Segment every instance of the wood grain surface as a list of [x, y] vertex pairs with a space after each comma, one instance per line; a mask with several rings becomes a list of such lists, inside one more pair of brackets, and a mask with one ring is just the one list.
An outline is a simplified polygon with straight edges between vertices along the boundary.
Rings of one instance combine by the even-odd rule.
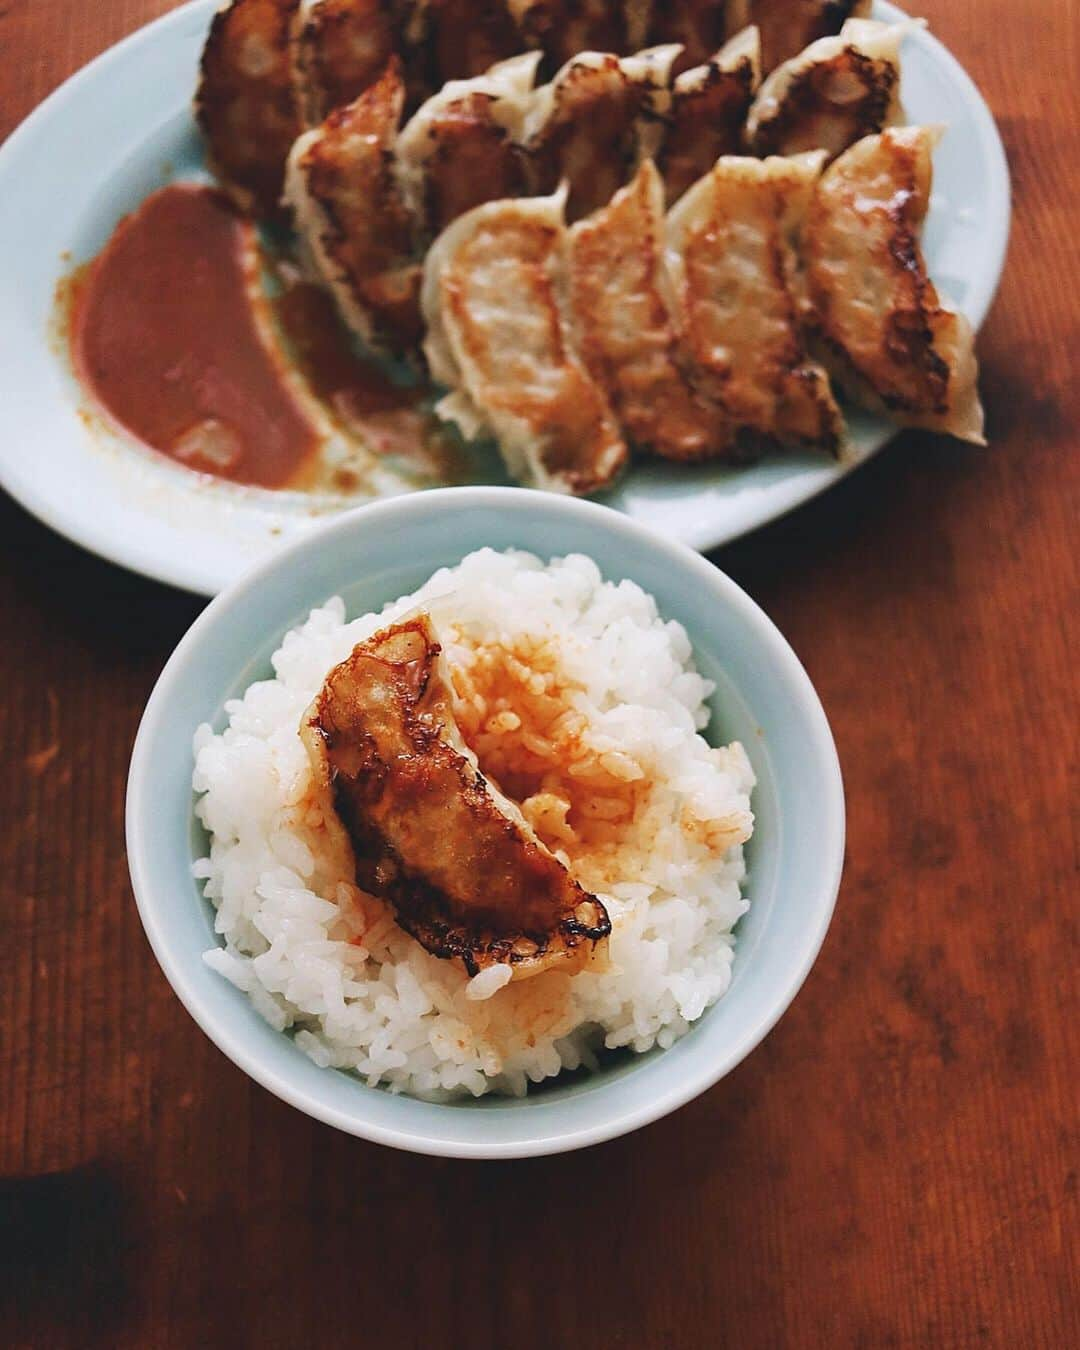
[[[141, 709], [160, 668], [201, 604], [88, 557], [6, 502], [0, 508], [0, 667], [3, 689], [0, 866], [0, 1345], [14, 1347], [333, 1346], [608, 1347], [1080, 1346], [1077, 1276], [1077, 787], [1078, 545], [1077, 349], [1078, 11], [1072, 0], [1026, 8], [1006, 0], [929, 0], [919, 7], [981, 85], [999, 120], [1015, 181], [1015, 223], [1005, 282], [979, 340], [991, 445], [986, 451], [910, 434], [821, 500], [714, 556], [778, 621], [816, 681], [837, 737], [848, 793], [849, 849], [836, 920], [802, 995], [761, 1048], [702, 1099], [639, 1134], [576, 1155], [510, 1164], [469, 1164], [396, 1154], [317, 1125], [249, 1082], [197, 1030], [160, 975], [138, 923], [127, 877], [122, 824], [126, 764]], [[0, 134], [88, 58], [168, 6], [160, 0], [3, 0], [0, 4]]]

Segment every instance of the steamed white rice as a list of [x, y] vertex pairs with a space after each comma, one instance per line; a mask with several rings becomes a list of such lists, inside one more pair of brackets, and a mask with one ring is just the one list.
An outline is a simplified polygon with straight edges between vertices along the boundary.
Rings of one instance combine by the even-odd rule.
[[[196, 864], [225, 945], [206, 952], [206, 962], [241, 989], [271, 1025], [288, 1033], [318, 1064], [353, 1070], [368, 1082], [434, 1099], [493, 1091], [516, 1094], [562, 1070], [595, 1065], [598, 1049], [669, 1047], [730, 984], [734, 926], [750, 903], [741, 894], [753, 774], [741, 745], [712, 749], [702, 736], [711, 684], [696, 673], [685, 630], [658, 617], [655, 601], [632, 582], [605, 583], [593, 561], [577, 554], [545, 564], [531, 554], [483, 549], [383, 610], [348, 621], [342, 600], [332, 597], [285, 637], [273, 658], [274, 675], [226, 704], [227, 726], [220, 735], [204, 724], [194, 736], [196, 811], [210, 835], [210, 855]], [[554, 971], [510, 984], [508, 967], [494, 967], [470, 980], [460, 965], [435, 958], [401, 930], [382, 903], [359, 892], [333, 855], [310, 804], [308, 764], [297, 733], [301, 716], [330, 669], [373, 632], [421, 605], [430, 613], [453, 673], [459, 723], [484, 772], [521, 800], [526, 816], [584, 886], [601, 897], [614, 923], [606, 957], [573, 977]]]

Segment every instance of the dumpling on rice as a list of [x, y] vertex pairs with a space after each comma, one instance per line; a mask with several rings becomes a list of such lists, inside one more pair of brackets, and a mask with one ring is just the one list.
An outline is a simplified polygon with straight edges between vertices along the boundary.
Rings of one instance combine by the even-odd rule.
[[394, 59], [378, 81], [352, 103], [336, 110], [318, 127], [299, 137], [289, 154], [285, 189], [306, 254], [318, 275], [331, 290], [348, 325], [369, 345], [401, 351], [416, 348], [422, 335], [418, 303], [420, 268], [413, 258], [414, 224], [392, 169], [391, 156], [406, 95], [398, 61]]
[[863, 136], [876, 133], [900, 119], [900, 49], [904, 36], [918, 25], [911, 23], [888, 24], [869, 20], [849, 19], [837, 36], [820, 39], [767, 76], [750, 110], [746, 128], [747, 145], [756, 155], [789, 154], [822, 148], [833, 158]]
[[337, 820], [353, 851], [357, 886], [391, 903], [398, 923], [435, 956], [461, 960], [470, 975], [496, 965], [509, 967], [512, 978], [525, 978], [554, 967], [570, 973], [583, 968], [612, 929], [605, 905], [579, 885], [526, 821], [519, 808], [485, 779], [456, 727], [441, 649], [428, 615], [421, 613], [374, 635], [331, 671], [303, 718], [300, 731], [318, 790], [332, 795]]
[[421, 305], [428, 332], [424, 347], [432, 377], [452, 391], [436, 407], [441, 417], [455, 421], [469, 438], [486, 431], [494, 435], [511, 474], [552, 490], [584, 494], [610, 484], [627, 461], [627, 449], [607, 399], [575, 352], [559, 296], [565, 244], [564, 192], [547, 197], [482, 204], [457, 219], [434, 243], [425, 260]]
[[[195, 734], [195, 812], [210, 838], [194, 869], [216, 914], [216, 940], [204, 956], [208, 965], [243, 990], [256, 1010], [319, 1064], [355, 1073], [367, 1083], [430, 1098], [502, 1092], [523, 1095], [544, 1078], [589, 1064], [602, 1046], [640, 1053], [673, 1045], [731, 986], [738, 922], [751, 906], [742, 847], [753, 831], [754, 772], [741, 745], [709, 745], [711, 683], [697, 671], [689, 634], [630, 579], [605, 580], [594, 562], [581, 554], [547, 559], [517, 550], [486, 549], [476, 551], [377, 613], [349, 615], [341, 598], [330, 598], [279, 640], [270, 679], [259, 678], [227, 705], [218, 734], [205, 724]], [[430, 615], [450, 682], [454, 721], [469, 749], [585, 892], [600, 898], [613, 928], [607, 940], [588, 937], [536, 978], [511, 980], [513, 965], [496, 961], [469, 979], [462, 960], [435, 957], [398, 924], [392, 897], [377, 898], [356, 885], [357, 858], [335, 805], [330, 751], [320, 729], [306, 727], [316, 758], [313, 766], [298, 730], [315, 714], [328, 671], [342, 663], [348, 693], [350, 652], [376, 649], [379, 665], [366, 664], [365, 699], [385, 750], [399, 743], [403, 707], [417, 712], [408, 734], [440, 720], [417, 689], [432, 653], [421, 615]], [[540, 920], [579, 898], [557, 873], [545, 875]], [[393, 625], [408, 630], [405, 651], [381, 649]], [[436, 837], [435, 847], [454, 873], [465, 858]], [[453, 746], [439, 732], [438, 766], [454, 765]], [[496, 809], [484, 802], [482, 819], [498, 824]], [[353, 728], [349, 699], [342, 697], [342, 718]]]
[[834, 162], [815, 186], [803, 228], [802, 243], [810, 320], [820, 341], [823, 357], [847, 392], [873, 410], [883, 412], [899, 424], [937, 429], [982, 445], [983, 413], [978, 394], [974, 336], [966, 318], [943, 303], [929, 276], [919, 239], [930, 196], [933, 148], [941, 132], [933, 127], [904, 127], [862, 139]]
[[688, 360], [690, 378], [704, 396], [720, 404], [731, 419], [740, 445], [748, 454], [777, 446], [808, 446], [838, 454], [845, 441], [845, 427], [825, 369], [808, 354], [800, 329], [796, 251], [799, 232], [824, 156], [820, 153], [788, 159], [722, 157], [708, 174], [684, 194], [668, 214], [666, 259], [674, 310]]
[[645, 160], [632, 183], [618, 192], [609, 204], [571, 227], [568, 238], [567, 289], [576, 344], [591, 374], [607, 393], [625, 434], [635, 445], [670, 459], [687, 461], [719, 456], [731, 449], [731, 424], [722, 407], [693, 389], [679, 363], [679, 341], [663, 296], [663, 257], [664, 235], [663, 188], [655, 164]]

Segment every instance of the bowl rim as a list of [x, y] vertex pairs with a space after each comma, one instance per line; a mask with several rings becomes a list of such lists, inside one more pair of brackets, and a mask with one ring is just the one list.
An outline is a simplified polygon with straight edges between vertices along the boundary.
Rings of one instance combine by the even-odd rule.
[[[125, 820], [128, 863], [137, 909], [153, 953], [175, 994], [208, 1039], [252, 1079], [308, 1116], [369, 1141], [433, 1156], [494, 1159], [543, 1155], [590, 1146], [638, 1129], [674, 1111], [710, 1088], [746, 1057], [770, 1031], [797, 995], [818, 955], [833, 914], [843, 866], [846, 827], [843, 784], [838, 755], [824, 709], [806, 671], [783, 635], [757, 603], [721, 570], [686, 545], [665, 538], [627, 516], [601, 504], [514, 487], [470, 486], [436, 489], [370, 502], [334, 517], [264, 559], [208, 603], [177, 644], [158, 677], [144, 709], [132, 751], [127, 786]], [[144, 825], [147, 812], [152, 811], [155, 744], [193, 660], [231, 612], [252, 602], [269, 574], [288, 570], [294, 559], [373, 522], [416, 525], [431, 514], [469, 508], [523, 514], [556, 510], [664, 556], [752, 626], [791, 689], [793, 705], [803, 722], [825, 786], [819, 806], [823, 819], [818, 876], [808, 879], [802, 902], [811, 918], [802, 940], [802, 954], [785, 983], [770, 994], [767, 1007], [719, 1054], [690, 1065], [678, 1084], [589, 1125], [540, 1137], [524, 1129], [521, 1138], [464, 1140], [388, 1127], [323, 1100], [269, 1065], [247, 1043], [241, 1027], [212, 1014], [188, 979], [169, 933], [167, 884], [155, 877]], [[298, 597], [298, 604], [317, 604], [323, 597]]]

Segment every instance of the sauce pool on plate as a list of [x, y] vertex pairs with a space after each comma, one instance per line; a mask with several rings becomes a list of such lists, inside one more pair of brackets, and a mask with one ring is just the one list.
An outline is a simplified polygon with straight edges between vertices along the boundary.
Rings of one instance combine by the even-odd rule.
[[[296, 277], [295, 266], [263, 253], [255, 227], [237, 215], [221, 192], [197, 184], [175, 184], [157, 191], [120, 222], [103, 250], [74, 281], [68, 333], [74, 369], [82, 384], [115, 422], [144, 444], [193, 469], [240, 483], [275, 489], [346, 492], [366, 489], [372, 464], [392, 458], [408, 472], [452, 481], [461, 471], [445, 454], [445, 437], [422, 402], [430, 390], [395, 384], [380, 366], [356, 353], [328, 295]], [[264, 266], [270, 278], [271, 296], [263, 290]]]
[[89, 269], [73, 315], [72, 344], [75, 368], [83, 382], [113, 418], [142, 442], [194, 468], [238, 481], [272, 488], [287, 485], [318, 447], [319, 433], [284, 380], [281, 365], [258, 332], [251, 293], [258, 285], [259, 259], [255, 229], [233, 213], [222, 194], [199, 186], [173, 185], [154, 194], [119, 224], [108, 244]]

